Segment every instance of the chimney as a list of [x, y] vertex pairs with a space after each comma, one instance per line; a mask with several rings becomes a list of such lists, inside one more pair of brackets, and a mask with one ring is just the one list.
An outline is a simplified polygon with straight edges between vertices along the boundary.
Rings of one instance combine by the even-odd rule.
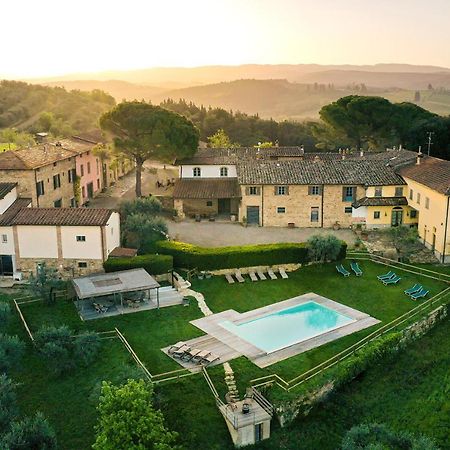
[[361, 147], [360, 152], [360, 157], [363, 157], [364, 155], [364, 151]]
[[300, 150], [300, 154], [303, 155], [304, 155], [304, 147], [305, 146], [301, 145]]
[[345, 160], [346, 156], [345, 153], [342, 153], [342, 160]]
[[314, 161], [315, 162], [319, 162], [321, 160], [319, 155], [315, 155], [314, 158], [313, 162]]
[[403, 150], [402, 149], [402, 145], [400, 143], [399, 147], [399, 151]]
[[416, 165], [420, 165], [420, 161], [423, 156], [422, 152], [421, 151], [421, 146], [419, 146], [419, 148], [416, 160]]

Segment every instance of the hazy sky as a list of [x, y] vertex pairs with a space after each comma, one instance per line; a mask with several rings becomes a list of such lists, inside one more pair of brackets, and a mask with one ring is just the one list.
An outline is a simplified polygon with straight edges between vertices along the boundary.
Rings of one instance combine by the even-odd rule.
[[222, 64], [271, 63], [370, 64], [384, 62], [439, 65], [450, 67], [450, 0], [0, 0], [0, 76], [32, 77], [101, 70], [143, 68], [155, 66], [189, 66]]

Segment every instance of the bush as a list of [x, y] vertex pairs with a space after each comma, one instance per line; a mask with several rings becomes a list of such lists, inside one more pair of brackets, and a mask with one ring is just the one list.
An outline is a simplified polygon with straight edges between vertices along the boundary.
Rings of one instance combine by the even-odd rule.
[[325, 236], [318, 235], [314, 235], [308, 239], [307, 244], [308, 250], [308, 254], [311, 261], [318, 262], [334, 261], [334, 260], [338, 259], [341, 253], [342, 241], [339, 240], [333, 235], [330, 234]]
[[36, 346], [39, 350], [44, 347], [45, 344], [49, 343], [53, 343], [69, 350], [72, 344], [72, 338], [73, 332], [67, 325], [63, 325], [59, 327], [49, 326], [44, 326], [37, 331], [34, 336]]
[[76, 336], [73, 342], [74, 348], [74, 356], [76, 360], [81, 362], [83, 365], [87, 366], [94, 361], [99, 351], [101, 343], [98, 334], [94, 332], [88, 332]]
[[143, 255], [130, 258], [109, 258], [104, 264], [104, 268], [106, 272], [112, 272], [140, 268], [144, 268], [148, 273], [154, 275], [167, 273], [173, 269], [173, 257], [168, 255], [158, 255], [150, 254], [148, 255]]
[[[308, 254], [308, 249], [304, 243], [289, 243], [256, 245], [227, 247], [207, 248], [200, 247], [185, 243], [172, 241], [158, 241], [156, 245], [158, 252], [164, 254], [173, 255], [174, 266], [188, 269], [197, 268], [201, 270], [210, 270], [227, 268], [294, 263], [305, 263], [309, 261]], [[339, 257], [345, 257], [346, 249], [345, 243], [341, 243], [341, 251]]]
[[12, 368], [17, 366], [22, 357], [25, 348], [25, 344], [16, 336], [11, 336], [3, 334], [0, 334], [0, 373], [7, 372]]
[[0, 448], [11, 450], [21, 450], [25, 449], [40, 450], [52, 450], [57, 448], [56, 436], [53, 430], [47, 421], [41, 413], [37, 413], [34, 417], [28, 417], [19, 422], [14, 422], [11, 426], [10, 432], [6, 434], [0, 443]]
[[347, 433], [342, 443], [341, 450], [358, 450], [387, 449], [420, 450], [438, 450], [438, 448], [430, 438], [420, 435], [416, 436], [408, 432], [397, 432], [391, 430], [383, 424], [363, 424], [351, 428]]
[[17, 400], [13, 382], [4, 374], [0, 376], [0, 435], [6, 431], [9, 427], [12, 421], [17, 417], [18, 413], [17, 404]]

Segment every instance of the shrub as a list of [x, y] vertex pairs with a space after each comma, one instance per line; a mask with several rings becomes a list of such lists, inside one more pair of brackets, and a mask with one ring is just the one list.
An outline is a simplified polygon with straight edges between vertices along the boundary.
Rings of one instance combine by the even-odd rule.
[[150, 254], [148, 255], [143, 255], [130, 258], [109, 258], [104, 264], [104, 268], [106, 272], [111, 272], [139, 268], [143, 268], [150, 274], [154, 275], [166, 273], [173, 269], [173, 257], [168, 255], [158, 255]]
[[81, 362], [85, 366], [94, 361], [99, 351], [101, 343], [98, 334], [94, 332], [86, 332], [86, 333], [75, 336], [73, 343], [74, 347], [74, 356], [76, 360]]
[[9, 427], [11, 422], [17, 417], [18, 413], [17, 404], [17, 400], [14, 386], [12, 381], [5, 374], [1, 374], [0, 377], [0, 435], [6, 431]]
[[47, 343], [53, 343], [65, 348], [69, 350], [72, 344], [72, 338], [73, 332], [67, 325], [63, 325], [59, 327], [49, 326], [43, 326], [36, 332], [34, 337], [36, 346], [40, 349]]
[[4, 372], [8, 372], [11, 368], [16, 367], [21, 359], [25, 348], [25, 344], [16, 336], [11, 336], [3, 334], [0, 334], [0, 373]]
[[38, 450], [52, 450], [57, 448], [56, 436], [53, 430], [47, 421], [41, 413], [37, 413], [34, 417], [28, 417], [19, 422], [14, 422], [11, 426], [10, 432], [6, 434], [0, 443], [0, 448], [4, 449], [13, 450], [33, 449]]
[[337, 260], [341, 253], [342, 241], [339, 240], [333, 235], [330, 234], [325, 236], [319, 235], [314, 235], [308, 239], [307, 244], [308, 250], [308, 254], [311, 261], [318, 262], [332, 261]]
[[347, 433], [343, 440], [341, 450], [360, 450], [383, 449], [392, 449], [390, 448], [409, 450], [438, 450], [438, 448], [430, 438], [420, 435], [414, 435], [406, 431], [399, 432], [393, 431], [382, 424], [362, 424], [351, 428]]
[[40, 352], [44, 357], [47, 361], [48, 367], [54, 374], [54, 375], [58, 376], [74, 368], [75, 367], [75, 363], [70, 353], [69, 349], [64, 347], [57, 343], [53, 342], [47, 342], [41, 347]]
[[133, 214], [143, 214], [152, 216], [160, 214], [162, 210], [162, 204], [157, 198], [152, 196], [153, 197], [145, 197], [137, 198], [131, 201], [126, 201], [122, 203], [120, 207], [121, 217], [125, 218]]
[[[201, 270], [210, 270], [226, 268], [258, 266], [259, 265], [271, 265], [293, 263], [304, 263], [308, 262], [308, 251], [305, 243], [293, 243], [271, 244], [226, 247], [208, 248], [200, 247], [186, 243], [171, 241], [158, 241], [156, 245], [158, 252], [164, 254], [172, 255], [174, 260], [174, 266], [188, 269], [197, 268]], [[344, 243], [341, 243], [341, 255], [345, 255], [346, 247]]]
[[8, 324], [11, 314], [11, 309], [9, 304], [5, 302], [0, 302], [0, 329], [5, 329]]

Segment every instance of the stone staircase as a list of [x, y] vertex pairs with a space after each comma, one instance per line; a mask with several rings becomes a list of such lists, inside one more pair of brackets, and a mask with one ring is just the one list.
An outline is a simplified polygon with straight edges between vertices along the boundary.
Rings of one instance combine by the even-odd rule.
[[225, 382], [227, 386], [228, 392], [226, 396], [227, 399], [232, 402], [237, 402], [240, 400], [239, 393], [237, 389], [234, 373], [231, 367], [228, 363], [224, 363], [225, 378]]

